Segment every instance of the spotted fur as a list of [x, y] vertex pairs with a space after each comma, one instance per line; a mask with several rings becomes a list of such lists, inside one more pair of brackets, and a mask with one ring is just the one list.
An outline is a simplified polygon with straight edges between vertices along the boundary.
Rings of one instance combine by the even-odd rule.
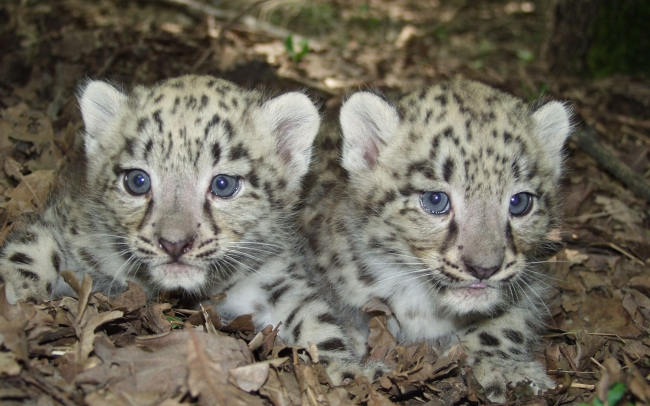
[[127, 280], [138, 282], [150, 296], [160, 291], [175, 290], [199, 298], [225, 293], [227, 298], [217, 304], [217, 309], [226, 319], [250, 313], [257, 328], [282, 323], [280, 335], [285, 341], [305, 346], [311, 341], [331, 363], [335, 381], [355, 368], [346, 366], [352, 350], [334, 314], [306, 277], [301, 240], [295, 230], [294, 210], [302, 177], [308, 169], [313, 141], [321, 120], [312, 102], [302, 93], [290, 93], [266, 100], [259, 92], [242, 90], [232, 83], [206, 76], [183, 76], [149, 87], [138, 87], [127, 95], [106, 82], [92, 81], [84, 87], [79, 100], [85, 126], [84, 141], [85, 165], [82, 178], [51, 199], [44, 215], [25, 219], [8, 238], [0, 253], [0, 272], [9, 301], [46, 299], [72, 293], [59, 275], [62, 270], [72, 270], [80, 277], [86, 272], [92, 275], [95, 289], [111, 296], [125, 290]]
[[394, 314], [388, 325], [399, 340], [409, 342], [427, 340], [447, 348], [458, 339], [464, 346], [475, 375], [491, 399], [503, 401], [507, 383], [530, 380], [537, 389], [554, 386], [540, 364], [531, 360], [545, 314], [543, 269], [539, 264], [555, 244], [549, 239], [558, 225], [558, 182], [561, 172], [563, 144], [570, 131], [569, 115], [562, 103], [550, 102], [535, 110], [516, 98], [479, 83], [460, 81], [446, 83], [409, 94], [394, 104], [365, 91], [353, 95], [341, 108], [342, 148], [341, 167], [333, 159], [337, 144], [330, 139], [322, 141], [316, 184], [307, 195], [307, 205], [302, 214], [302, 222], [309, 236], [309, 248], [316, 261], [315, 269], [340, 311], [361, 327], [364, 320], [354, 320], [364, 304], [373, 297], [387, 302]]

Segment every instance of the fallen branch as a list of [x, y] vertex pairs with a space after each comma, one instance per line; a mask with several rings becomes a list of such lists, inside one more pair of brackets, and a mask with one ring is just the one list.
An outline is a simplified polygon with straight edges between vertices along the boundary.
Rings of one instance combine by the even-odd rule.
[[214, 17], [215, 19], [228, 21], [229, 27], [235, 21], [239, 20], [240, 23], [251, 30], [251, 32], [265, 35], [270, 37], [285, 40], [288, 36], [292, 36], [296, 40], [302, 39], [303, 37], [293, 32], [256, 19], [254, 17], [233, 11], [220, 9], [194, 0], [163, 0], [163, 2], [173, 5], [184, 7], [189, 11], [201, 15], [206, 15]]
[[590, 126], [586, 126], [586, 128], [579, 130], [573, 135], [573, 139], [580, 149], [592, 157], [607, 171], [613, 176], [624, 184], [635, 193], [650, 202], [650, 184], [641, 176], [633, 172], [631, 168], [617, 158], [613, 152], [599, 142], [596, 136], [596, 132], [594, 128]]

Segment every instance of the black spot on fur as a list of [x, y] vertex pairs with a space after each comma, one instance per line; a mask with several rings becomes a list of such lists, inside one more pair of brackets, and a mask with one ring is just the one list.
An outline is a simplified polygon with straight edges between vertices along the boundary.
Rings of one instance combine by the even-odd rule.
[[141, 133], [148, 124], [150, 121], [148, 117], [143, 117], [139, 119], [137, 125], [137, 132], [140, 133]]
[[454, 163], [451, 158], [447, 158], [444, 163], [443, 166], [443, 177], [445, 181], [445, 182], [449, 182], [453, 174], [454, 167]]
[[143, 157], [146, 160], [149, 154], [153, 148], [153, 140], [151, 139], [149, 139], [146, 144], [145, 147]]
[[338, 338], [334, 338], [317, 344], [317, 348], [320, 350], [325, 351], [345, 351], [346, 349], [345, 343], [340, 339]]
[[147, 203], [146, 209], [144, 214], [137, 228], [138, 231], [142, 229], [150, 217], [153, 210], [154, 203], [153, 199], [150, 199]]
[[424, 122], [428, 124], [432, 114], [432, 110], [430, 109], [429, 108], [426, 112], [425, 118]]
[[512, 166], [511, 164], [513, 176], [516, 179], [514, 180], [519, 180], [521, 175], [520, 174], [520, 169], [518, 164], [517, 161], [513, 161]]
[[495, 350], [495, 353], [499, 358], [504, 359], [508, 359], [511, 357], [508, 354], [503, 351], [499, 350]]
[[331, 324], [336, 325], [338, 324], [336, 318], [330, 313], [322, 313], [324, 314], [320, 314], [317, 318], [319, 322], [327, 324]]
[[30, 279], [34, 281], [39, 281], [40, 279], [40, 277], [35, 273], [31, 271], [24, 269], [19, 268], [18, 271], [25, 279]]
[[294, 341], [298, 341], [300, 337], [301, 333], [302, 323], [302, 321], [296, 325], [293, 330], [292, 333], [294, 340]]
[[132, 138], [126, 138], [125, 140], [125, 144], [124, 149], [127, 154], [132, 157], [134, 156], [134, 146], [135, 140]]
[[33, 263], [33, 259], [29, 256], [23, 253], [16, 252], [18, 253], [15, 253], [9, 257], [9, 261], [10, 261], [17, 264], [23, 264], [28, 265]]
[[218, 163], [220, 159], [221, 155], [221, 150], [220, 146], [218, 142], [216, 142], [212, 145], [211, 152], [213, 161], [213, 165], [216, 166]]
[[271, 293], [270, 300], [274, 303], [275, 303], [288, 291], [289, 287], [289, 285], [284, 285]]
[[217, 114], [215, 114], [206, 125], [205, 129], [204, 130], [204, 136], [207, 137], [209, 133], [212, 128], [220, 123], [221, 119]]
[[57, 252], [55, 252], [53, 251], [51, 255], [51, 261], [53, 266], [57, 273], [60, 273], [60, 266], [61, 264], [60, 257]]
[[358, 279], [368, 285], [374, 284], [376, 282], [376, 278], [374, 276], [369, 270], [364, 267], [359, 267], [358, 270]]
[[482, 345], [489, 346], [499, 346], [500, 344], [500, 340], [496, 337], [486, 332], [481, 332], [479, 335], [479, 339]]
[[161, 117], [161, 110], [157, 110], [152, 114], [153, 120], [157, 123], [158, 127], [158, 131], [159, 133], [163, 133], [163, 129], [164, 125], [162, 120]]
[[450, 247], [454, 245], [458, 234], [458, 226], [455, 220], [452, 220], [449, 224], [446, 237], [440, 249], [441, 254], [446, 252]]
[[224, 120], [223, 123], [224, 130], [226, 134], [228, 140], [232, 140], [232, 137], [233, 139], [235, 133], [233, 128], [229, 120]]
[[201, 96], [201, 102], [199, 108], [199, 110], [201, 110], [205, 108], [209, 102], [209, 100], [208, 96], [204, 94], [204, 95]]
[[248, 153], [241, 142], [231, 149], [229, 156], [230, 160], [237, 160], [243, 157], [249, 156], [248, 155]]
[[261, 288], [265, 290], [269, 291], [273, 289], [278, 286], [284, 282], [285, 282], [285, 278], [283, 278], [281, 277], [275, 281], [271, 282], [270, 283], [261, 285]]
[[297, 308], [294, 308], [287, 318], [286, 321], [287, 326], [290, 326], [297, 313], [300, 309], [300, 307], [295, 307]]
[[204, 215], [209, 221], [213, 235], [217, 236], [220, 232], [220, 229], [216, 223], [216, 222], [212, 214], [210, 203], [208, 200], [206, 200], [203, 207], [203, 211]]
[[517, 344], [522, 344], [524, 343], [524, 339], [523, 334], [519, 332], [511, 329], [504, 329], [503, 332], [506, 338], [513, 342]]
[[512, 252], [516, 254], [517, 252], [516, 247], [514, 243], [514, 240], [511, 226], [509, 221], [506, 225], [505, 233], [507, 246]]
[[259, 186], [259, 178], [257, 174], [254, 170], [250, 170], [252, 171], [248, 174], [247, 179], [251, 186], [255, 188], [258, 188]]

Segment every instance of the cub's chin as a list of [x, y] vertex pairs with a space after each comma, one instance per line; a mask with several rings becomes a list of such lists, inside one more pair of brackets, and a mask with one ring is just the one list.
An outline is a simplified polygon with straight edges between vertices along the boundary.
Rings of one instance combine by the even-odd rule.
[[500, 309], [504, 302], [503, 292], [500, 289], [481, 282], [475, 282], [460, 286], [448, 286], [439, 292], [438, 302], [447, 314], [459, 316], [484, 315], [491, 315], [497, 313]]
[[183, 290], [191, 293], [200, 291], [206, 283], [206, 272], [202, 268], [180, 263], [170, 263], [153, 267], [149, 270], [151, 278], [155, 285], [159, 287], [163, 290]]

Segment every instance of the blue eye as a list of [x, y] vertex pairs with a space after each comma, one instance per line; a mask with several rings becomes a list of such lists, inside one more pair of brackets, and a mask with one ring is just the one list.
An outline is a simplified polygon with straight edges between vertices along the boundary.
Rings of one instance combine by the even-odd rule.
[[530, 212], [532, 205], [533, 199], [532, 195], [528, 193], [523, 192], [513, 195], [510, 199], [510, 206], [509, 210], [512, 215], [517, 216], [522, 216]]
[[151, 182], [148, 174], [140, 169], [135, 169], [126, 173], [124, 179], [124, 183], [126, 188], [128, 192], [134, 195], [141, 195], [145, 194], [150, 191], [151, 187]]
[[224, 198], [233, 196], [239, 188], [240, 184], [239, 179], [231, 176], [227, 175], [220, 174], [213, 178], [211, 186], [211, 192], [217, 196]]
[[449, 198], [447, 194], [443, 192], [434, 191], [432, 192], [426, 192], [421, 195], [420, 202], [423, 208], [428, 212], [432, 214], [443, 214], [447, 213], [450, 209], [450, 202]]

